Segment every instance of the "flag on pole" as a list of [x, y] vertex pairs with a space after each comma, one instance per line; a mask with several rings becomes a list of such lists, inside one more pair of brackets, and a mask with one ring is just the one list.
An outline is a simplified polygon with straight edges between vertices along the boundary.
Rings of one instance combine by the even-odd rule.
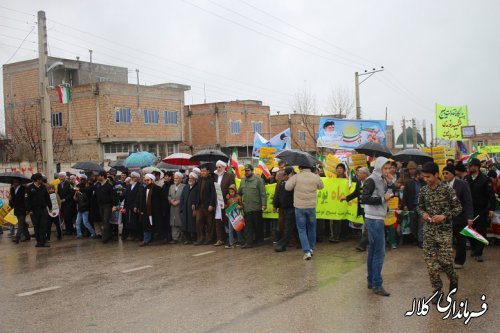
[[265, 163], [261, 160], [259, 160], [257, 168], [261, 169], [263, 173], [267, 180], [268, 179], [271, 177], [271, 174]]
[[70, 94], [70, 90], [69, 86], [64, 85], [61, 85], [57, 86], [57, 92], [59, 100], [59, 102], [63, 104], [67, 104], [71, 99]]
[[234, 174], [237, 178], [241, 178], [240, 172], [239, 170], [238, 155], [237, 148], [233, 148], [233, 150], [229, 163], [229, 172]]
[[480, 242], [486, 244], [484, 245], [489, 245], [489, 241], [483, 236], [478, 232], [470, 226], [466, 226], [461, 232], [460, 230], [460, 234], [464, 235], [464, 236], [473, 238]]

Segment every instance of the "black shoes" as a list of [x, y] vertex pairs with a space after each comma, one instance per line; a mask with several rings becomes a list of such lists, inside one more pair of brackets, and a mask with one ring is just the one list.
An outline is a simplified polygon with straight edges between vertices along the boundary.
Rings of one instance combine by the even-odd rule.
[[36, 244], [35, 247], [46, 247], [47, 248], [51, 246], [48, 244]]
[[254, 246], [247, 244], [245, 244], [241, 246], [241, 249], [246, 249], [251, 248]]
[[276, 252], [284, 252], [286, 251], [286, 247], [277, 247], [273, 250]]
[[375, 294], [382, 296], [390, 296], [390, 293], [386, 291], [383, 287], [378, 287], [380, 288], [374, 288], [373, 291]]

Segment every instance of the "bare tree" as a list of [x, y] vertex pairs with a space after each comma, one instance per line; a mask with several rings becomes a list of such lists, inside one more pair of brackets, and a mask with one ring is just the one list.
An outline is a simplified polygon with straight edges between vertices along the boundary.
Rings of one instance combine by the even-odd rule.
[[304, 88], [295, 93], [292, 102], [293, 113], [296, 114], [298, 118], [298, 128], [305, 133], [306, 138], [310, 138], [314, 145], [314, 148], [307, 144], [307, 140], [301, 140], [297, 136], [292, 134], [292, 143], [299, 149], [305, 151], [309, 151], [313, 150], [317, 152], [317, 146], [316, 129], [318, 124], [316, 99], [309, 89]]
[[353, 115], [354, 111], [354, 100], [351, 95], [348, 89], [341, 87], [336, 87], [338, 88], [332, 89], [327, 101], [326, 112], [333, 115], [338, 118], [349, 118]]
[[[41, 135], [41, 120], [38, 112], [32, 113], [32, 110], [27, 111], [26, 105], [22, 111], [17, 113], [11, 130], [11, 134], [3, 144], [8, 160], [17, 162], [28, 161], [36, 162], [41, 167], [43, 160], [43, 155]], [[66, 127], [52, 128], [54, 161], [59, 162], [66, 158], [65, 157], [69, 148], [69, 143], [66, 137], [67, 132]]]

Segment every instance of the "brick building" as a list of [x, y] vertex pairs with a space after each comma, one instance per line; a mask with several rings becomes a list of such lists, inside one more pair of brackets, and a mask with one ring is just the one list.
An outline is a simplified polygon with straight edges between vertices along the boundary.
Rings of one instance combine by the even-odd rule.
[[[54, 148], [54, 163], [60, 163], [87, 160], [101, 161], [106, 160], [114, 160], [127, 156], [130, 151], [146, 150], [163, 157], [173, 152], [177, 152], [184, 137], [183, 125], [184, 93], [190, 86], [171, 83], [149, 86], [128, 84], [128, 68], [49, 57], [48, 62], [52, 121]], [[40, 148], [40, 101], [38, 87], [38, 59], [3, 65], [4, 94], [7, 138], [18, 145], [11, 152], [11, 156], [21, 154], [17, 150], [23, 146], [34, 151]], [[66, 84], [70, 86], [71, 101], [67, 104], [59, 103], [55, 85]]]
[[262, 101], [248, 100], [237, 100], [235, 101], [188, 105], [184, 107], [185, 122], [184, 123], [185, 138], [182, 150], [191, 154], [195, 153], [200, 150], [212, 148], [219, 149], [229, 155], [232, 153], [233, 148], [237, 148], [239, 157], [247, 157], [251, 156], [254, 136], [255, 131], [267, 138], [271, 132], [270, 119], [270, 110], [269, 106], [262, 105]]
[[293, 113], [292, 114], [278, 115], [271, 115], [271, 124], [272, 132], [271, 137], [290, 127], [291, 141], [292, 149], [298, 149], [316, 154], [317, 150], [316, 143], [319, 131], [318, 128], [321, 116], [317, 115], [312, 115]]

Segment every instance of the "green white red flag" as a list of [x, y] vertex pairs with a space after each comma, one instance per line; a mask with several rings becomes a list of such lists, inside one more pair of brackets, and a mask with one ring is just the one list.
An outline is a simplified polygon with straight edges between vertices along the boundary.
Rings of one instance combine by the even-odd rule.
[[460, 233], [465, 236], [473, 238], [486, 245], [489, 245], [489, 241], [483, 236], [478, 232], [470, 226], [466, 226]]
[[63, 104], [67, 104], [71, 99], [70, 94], [70, 90], [69, 86], [62, 85], [58, 85], [60, 86], [57, 86], [57, 92], [59, 100], [59, 102]]

